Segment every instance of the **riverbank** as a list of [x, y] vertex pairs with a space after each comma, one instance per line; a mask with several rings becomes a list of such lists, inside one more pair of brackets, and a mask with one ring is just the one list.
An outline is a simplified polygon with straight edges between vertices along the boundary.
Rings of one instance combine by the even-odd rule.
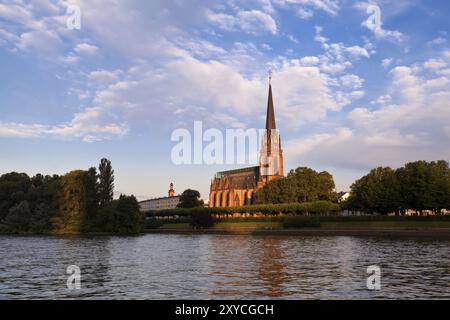
[[278, 222], [221, 222], [214, 225], [214, 227], [205, 229], [195, 229], [191, 227], [186, 223], [176, 223], [166, 224], [157, 229], [147, 229], [143, 232], [153, 234], [195, 234], [248, 235], [267, 235], [296, 236], [374, 236], [397, 237], [436, 237], [450, 239], [450, 222], [422, 221], [407, 221], [403, 222], [381, 221], [371, 221], [369, 222], [322, 222], [320, 227], [314, 228], [283, 228], [282, 224]]

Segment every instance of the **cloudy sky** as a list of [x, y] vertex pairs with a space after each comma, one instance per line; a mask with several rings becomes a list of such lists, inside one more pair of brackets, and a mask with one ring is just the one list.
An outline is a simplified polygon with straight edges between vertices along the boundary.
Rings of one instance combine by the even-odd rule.
[[[273, 70], [273, 88], [277, 123], [282, 135], [286, 168], [309, 166], [317, 170], [327, 170], [333, 174], [339, 190], [346, 190], [352, 182], [377, 165], [398, 167], [407, 161], [450, 159], [450, 87], [449, 2], [445, 0], [352, 1], [348, 0], [243, 0], [239, 1], [163, 0], [83, 0], [73, 1], [51, 0], [0, 0], [0, 172], [57, 173], [96, 165], [103, 156], [111, 159], [116, 172], [116, 191], [135, 195], [140, 198], [160, 196], [167, 192], [171, 180], [179, 192], [189, 187], [197, 189], [207, 196], [210, 179], [216, 171], [230, 169], [230, 166], [174, 165], [171, 160], [171, 132], [178, 127], [192, 131], [194, 120], [202, 120], [205, 128], [260, 128], [264, 123], [267, 94], [267, 71]], [[74, 30], [67, 28], [68, 4], [77, 4], [81, 10], [81, 29]], [[378, 5], [381, 13], [381, 26], [376, 29], [367, 23], [369, 5]]]

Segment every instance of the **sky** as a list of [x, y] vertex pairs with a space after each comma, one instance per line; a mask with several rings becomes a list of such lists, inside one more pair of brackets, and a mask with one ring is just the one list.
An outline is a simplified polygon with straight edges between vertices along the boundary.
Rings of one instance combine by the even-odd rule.
[[[165, 196], [172, 180], [178, 193], [188, 188], [197, 189], [207, 200], [210, 181], [215, 172], [235, 168], [231, 165], [175, 165], [171, 158], [171, 150], [177, 142], [171, 141], [171, 132], [182, 127], [193, 133], [194, 121], [202, 121], [204, 129], [261, 128], [265, 123], [269, 70], [273, 71], [272, 82], [276, 119], [281, 136], [286, 170], [307, 166], [319, 171], [326, 170], [333, 174], [338, 190], [346, 191], [354, 181], [378, 166], [398, 167], [415, 160], [450, 160], [450, 87], [449, 2], [445, 0], [352, 1], [348, 0], [243, 0], [239, 1], [123, 0], [84, 0], [72, 1], [50, 0], [0, 0], [0, 174], [12, 171], [29, 173], [60, 174], [97, 165], [102, 157], [110, 159], [115, 170], [116, 193], [135, 194], [140, 199]], [[80, 29], [68, 27], [68, 20], [73, 22], [73, 5], [80, 9]], [[372, 10], [379, 7], [379, 20]]]

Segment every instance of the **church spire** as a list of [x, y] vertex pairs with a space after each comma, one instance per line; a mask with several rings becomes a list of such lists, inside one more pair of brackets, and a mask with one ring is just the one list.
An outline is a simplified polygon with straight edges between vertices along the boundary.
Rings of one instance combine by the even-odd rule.
[[270, 70], [269, 75], [269, 86], [268, 103], [267, 107], [266, 126], [266, 130], [269, 130], [276, 129], [275, 117], [274, 110], [271, 82], [272, 77], [272, 73]]

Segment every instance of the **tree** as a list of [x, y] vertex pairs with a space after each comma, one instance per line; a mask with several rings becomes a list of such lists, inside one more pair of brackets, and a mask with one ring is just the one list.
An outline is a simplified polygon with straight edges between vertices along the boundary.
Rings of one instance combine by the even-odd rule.
[[100, 203], [99, 188], [98, 178], [97, 171], [95, 167], [91, 167], [87, 172], [86, 189], [86, 209], [87, 213], [86, 222], [86, 228], [90, 228], [96, 223], [96, 219], [98, 212]]
[[347, 206], [351, 209], [371, 213], [371, 214], [376, 213], [387, 214], [393, 212], [399, 213], [402, 208], [400, 190], [400, 185], [396, 173], [397, 172], [389, 167], [385, 168], [380, 167], [372, 170], [369, 174], [356, 181], [351, 187], [351, 196], [348, 201]]
[[372, 213], [379, 213], [384, 214], [393, 213], [400, 214], [409, 209], [415, 210], [420, 214], [425, 210], [430, 210], [437, 214], [439, 214], [443, 208], [450, 208], [450, 171], [448, 162], [442, 160], [434, 162], [418, 161], [406, 164], [404, 167], [394, 170], [390, 168], [380, 168], [374, 169], [367, 175], [356, 181], [351, 187], [351, 196], [346, 204], [349, 209]]
[[200, 193], [196, 190], [187, 189], [182, 193], [180, 197], [180, 201], [177, 207], [182, 208], [187, 208], [202, 207], [204, 204], [203, 200], [200, 200]]
[[27, 174], [23, 173], [12, 172], [5, 174], [0, 177], [0, 223], [9, 213], [9, 209], [27, 199], [27, 195], [30, 189], [31, 185], [31, 180]]
[[26, 200], [21, 202], [17, 205], [12, 207], [9, 211], [8, 215], [5, 219], [5, 224], [9, 232], [16, 233], [26, 232], [29, 231], [30, 223], [30, 219], [31, 215], [28, 203]]
[[53, 213], [52, 209], [48, 204], [44, 203], [40, 203], [31, 214], [30, 223], [30, 232], [37, 234], [41, 234], [46, 233], [52, 231], [52, 219]]
[[111, 163], [108, 159], [102, 158], [99, 167], [99, 181], [98, 190], [99, 200], [100, 206], [104, 207], [105, 206], [112, 202], [113, 198], [114, 190], [114, 171], [112, 168]]
[[61, 178], [61, 185], [60, 206], [59, 211], [57, 216], [55, 228], [57, 233], [82, 233], [87, 213], [87, 189], [86, 187], [88, 175], [86, 171], [77, 170], [68, 173]]
[[286, 203], [300, 203], [320, 200], [324, 200], [337, 202], [337, 198], [334, 181], [332, 175], [327, 172], [321, 172], [319, 173], [309, 168], [304, 167], [300, 167], [290, 171], [286, 177], [282, 177], [271, 181], [264, 187], [257, 191], [255, 195], [255, 202], [258, 204], [264, 204], [269, 203], [273, 204]]
[[100, 218], [103, 223], [99, 226], [101, 231], [124, 234], [136, 234], [142, 232], [145, 225], [145, 215], [140, 212], [140, 208], [137, 199], [133, 196], [129, 196], [121, 195], [118, 200], [115, 200], [105, 207], [100, 210]]

